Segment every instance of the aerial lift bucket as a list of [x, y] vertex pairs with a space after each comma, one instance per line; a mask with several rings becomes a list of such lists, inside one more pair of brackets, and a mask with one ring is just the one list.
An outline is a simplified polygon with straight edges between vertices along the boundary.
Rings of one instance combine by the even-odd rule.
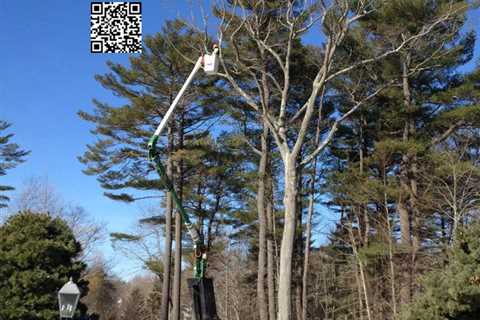
[[190, 291], [192, 295], [192, 320], [220, 320], [217, 314], [216, 305], [213, 282], [211, 278], [202, 278], [198, 279], [192, 278], [187, 280]]

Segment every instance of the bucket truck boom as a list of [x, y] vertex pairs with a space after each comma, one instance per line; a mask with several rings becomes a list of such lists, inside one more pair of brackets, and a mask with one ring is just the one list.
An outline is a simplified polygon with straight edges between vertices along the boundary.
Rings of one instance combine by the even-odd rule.
[[187, 279], [193, 296], [193, 310], [195, 320], [217, 320], [216, 307], [212, 279], [205, 278], [205, 273], [207, 265], [207, 255], [206, 248], [199, 232], [192, 223], [190, 217], [184, 208], [176, 192], [172, 182], [166, 173], [165, 168], [161, 162], [160, 155], [156, 147], [159, 137], [165, 128], [177, 105], [194, 78], [198, 71], [202, 68], [207, 75], [212, 75], [216, 74], [218, 67], [218, 49], [215, 45], [212, 54], [206, 54], [198, 58], [193, 69], [180, 90], [148, 143], [148, 154], [149, 160], [153, 162], [164, 186], [171, 194], [185, 226], [193, 242], [194, 246], [195, 261], [194, 266], [194, 279]]

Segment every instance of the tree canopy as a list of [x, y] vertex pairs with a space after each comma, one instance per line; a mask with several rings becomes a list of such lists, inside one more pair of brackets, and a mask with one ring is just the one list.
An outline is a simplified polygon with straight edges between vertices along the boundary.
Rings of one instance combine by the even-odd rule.
[[[14, 135], [13, 133], [5, 133], [5, 131], [12, 125], [4, 121], [0, 120], [0, 176], [5, 176], [8, 170], [15, 168], [16, 166], [25, 161], [25, 158], [30, 152], [22, 149], [18, 144], [11, 142], [11, 140]], [[0, 208], [6, 207], [9, 197], [4, 194], [5, 191], [10, 191], [15, 189], [12, 186], [0, 185]]]
[[410, 320], [472, 320], [477, 319], [480, 312], [480, 223], [476, 222], [460, 229], [456, 240], [453, 247], [449, 250], [447, 264], [444, 268], [440, 268], [432, 271], [426, 274], [421, 281], [422, 290], [411, 305], [407, 307], [402, 315], [401, 319]]
[[[61, 218], [52, 218], [49, 214], [26, 212], [21, 212], [10, 217], [0, 228], [0, 318], [6, 320], [51, 320], [59, 318], [57, 294], [61, 287], [71, 278], [78, 284], [83, 295], [87, 293], [85, 280], [81, 280], [81, 275], [87, 266], [78, 260], [81, 250], [80, 243], [76, 240], [72, 231]], [[86, 309], [80, 303], [78, 311], [83, 313]]]

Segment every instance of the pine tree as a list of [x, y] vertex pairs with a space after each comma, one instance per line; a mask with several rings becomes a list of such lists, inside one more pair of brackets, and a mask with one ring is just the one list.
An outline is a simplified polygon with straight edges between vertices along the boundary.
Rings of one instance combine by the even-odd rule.
[[[186, 61], [185, 57], [195, 58], [201, 52], [196, 52], [192, 45], [196, 45], [201, 37], [178, 21], [167, 22], [161, 33], [145, 39], [146, 47], [142, 55], [131, 59], [129, 66], [109, 64], [113, 73], [96, 77], [101, 84], [125, 99], [126, 105], [118, 107], [95, 101], [95, 111], [91, 113], [79, 112], [82, 118], [95, 124], [96, 128], [93, 132], [100, 138], [95, 145], [90, 145], [80, 161], [86, 165], [85, 173], [96, 176], [102, 187], [107, 190], [106, 195], [115, 200], [130, 202], [148, 199], [161, 198], [162, 186], [152, 164], [148, 162], [146, 145], [179, 89], [189, 74], [192, 66]], [[238, 174], [242, 168], [232, 147], [228, 151], [221, 134], [210, 133], [211, 126], [224, 112], [225, 91], [220, 87], [214, 88], [212, 80], [199, 73], [178, 106], [169, 127], [166, 139], [161, 138], [159, 151], [166, 162], [167, 170], [184, 205], [192, 214], [192, 218], [203, 236], [209, 248], [214, 246], [214, 238], [221, 233], [221, 225], [229, 222], [229, 215], [236, 209], [233, 205], [241, 185], [238, 181]], [[173, 224], [172, 213], [174, 208], [168, 192], [162, 205], [166, 209], [150, 218], [142, 219], [143, 223], [157, 224], [164, 223], [166, 240], [164, 257], [148, 261], [146, 267], [157, 271], [159, 260], [163, 262], [162, 278], [164, 282], [161, 313], [163, 320], [169, 315], [169, 295], [172, 291], [172, 318], [177, 319], [180, 315], [180, 296], [182, 255], [191, 250], [191, 242], [185, 241], [187, 247], [183, 248], [182, 224], [178, 211]], [[144, 239], [139, 233], [130, 235], [115, 233], [112, 237], [124, 243], [138, 243]], [[172, 254], [171, 246], [173, 230], [175, 233], [174, 281], [170, 287]]]
[[[299, 239], [303, 203], [299, 199], [303, 183], [302, 172], [318, 155], [322, 153], [334, 138], [339, 126], [361, 107], [380, 93], [387, 83], [375, 82], [369, 75], [370, 68], [377, 62], [393, 55], [405, 47], [411, 46], [415, 40], [428, 38], [431, 30], [442, 22], [434, 19], [419, 20], [420, 27], [412, 30], [397, 42], [384, 46], [376, 45], [369, 48], [359, 56], [344, 46], [351, 33], [355, 33], [360, 22], [372, 12], [372, 16], [388, 2], [338, 1], [328, 3], [316, 2], [311, 6], [305, 3], [286, 1], [266, 1], [258, 3], [241, 3], [241, 15], [237, 15], [236, 3], [226, 5], [217, 10], [224, 24], [220, 27], [222, 44], [220, 54], [223, 69], [221, 75], [250, 110], [265, 120], [282, 160], [282, 182], [284, 218], [283, 233], [280, 249], [278, 297], [278, 319], [291, 320], [293, 315], [292, 304], [293, 288], [298, 292], [299, 286], [293, 287], [293, 277], [297, 270], [295, 261], [302, 243]], [[293, 47], [316, 21], [321, 21], [322, 43], [318, 45], [313, 76], [309, 73], [303, 74], [308, 90], [300, 91], [302, 99], [296, 100], [297, 89], [293, 81]], [[325, 118], [325, 99], [338, 92], [331, 87], [336, 81], [344, 83], [343, 87], [349, 94], [343, 96], [343, 103], [338, 104], [331, 118]], [[327, 125], [320, 140], [310, 138], [319, 116]], [[252, 63], [252, 53], [255, 49], [272, 59], [264, 59], [265, 64]], [[364, 33], [367, 42], [378, 35], [368, 31]], [[364, 81], [370, 84], [369, 90], [357, 90]], [[353, 75], [365, 75], [356, 81], [349, 81]], [[241, 35], [239, 26], [244, 27], [247, 31]], [[239, 53], [239, 48], [250, 48], [249, 52], [244, 49]], [[272, 101], [264, 100], [271, 95]]]
[[479, 235], [480, 233], [480, 223], [475, 222], [467, 227], [459, 230], [458, 238], [448, 255], [448, 264], [445, 268], [432, 271], [425, 275], [422, 281], [422, 293], [418, 295], [413, 303], [405, 308], [400, 319], [409, 320], [447, 320], [451, 319], [460, 320], [472, 320], [477, 319], [480, 312], [480, 241]]
[[[79, 112], [80, 117], [95, 124], [96, 128], [93, 132], [99, 137], [98, 142], [88, 146], [88, 150], [79, 160], [86, 165], [85, 174], [95, 175], [103, 188], [107, 190], [105, 195], [115, 200], [130, 202], [140, 200], [161, 198], [160, 192], [163, 187], [152, 165], [147, 158], [147, 143], [193, 67], [185, 60], [185, 56], [195, 60], [202, 50], [197, 51], [200, 36], [179, 21], [169, 21], [159, 34], [145, 38], [146, 47], [141, 56], [130, 58], [130, 66], [109, 63], [112, 73], [100, 76], [96, 79], [106, 88], [114, 92], [127, 101], [125, 105], [117, 107], [96, 101], [94, 113]], [[159, 144], [160, 153], [166, 160], [167, 173], [173, 181], [182, 200], [186, 198], [184, 182], [186, 174], [193, 174], [195, 168], [188, 168], [183, 165], [191, 148], [195, 153], [196, 141], [206, 134], [208, 124], [219, 116], [220, 99], [215, 99], [216, 95], [211, 92], [210, 80], [199, 75], [194, 80], [188, 93], [183, 97], [169, 126], [167, 140], [162, 138]], [[164, 291], [161, 310], [162, 320], [167, 319], [169, 312], [168, 298], [170, 289], [172, 222], [173, 205], [171, 195], [167, 193], [162, 214], [165, 218], [165, 234], [167, 241], [164, 260]], [[179, 302], [181, 262], [181, 224], [179, 212], [175, 219], [175, 240], [176, 248], [173, 290], [174, 294], [174, 319], [179, 317]], [[160, 219], [150, 219], [152, 223]]]
[[[358, 90], [371, 90], [372, 83], [393, 81], [397, 84], [379, 94], [340, 128], [337, 141], [330, 150], [334, 160], [327, 188], [332, 191], [332, 202], [341, 213], [343, 218], [336, 236], [350, 244], [352, 250], [357, 248], [357, 269], [365, 265], [365, 287], [360, 283], [359, 309], [373, 309], [369, 317], [385, 319], [398, 311], [397, 294], [401, 303], [409, 301], [416, 289], [415, 277], [429, 267], [425, 264], [430, 247], [427, 243], [431, 241], [438, 243], [439, 217], [445, 214], [421, 203], [432, 195], [425, 178], [431, 172], [433, 154], [446, 151], [442, 142], [452, 148], [451, 137], [467, 128], [477, 126], [478, 103], [474, 97], [461, 87], [472, 89], [471, 76], [464, 77], [456, 70], [472, 58], [474, 34], [461, 32], [468, 6], [465, 1], [438, 1], [434, 2], [414, 1], [389, 1], [382, 4], [373, 14], [361, 19], [357, 30], [346, 39], [344, 51], [349, 55], [362, 56], [374, 47], [394, 46], [410, 35], [423, 28], [426, 22], [450, 15], [442, 24], [432, 29], [431, 36], [415, 41], [415, 46], [406, 46], [397, 53], [371, 67], [368, 73], [352, 75], [348, 81], [355, 84], [360, 79], [367, 77]], [[387, 277], [388, 281], [382, 282], [370, 280], [380, 275]], [[345, 101], [341, 94], [336, 96], [333, 102], [341, 104]], [[338, 85], [340, 93], [344, 85], [342, 80]], [[365, 38], [371, 31], [376, 37]], [[376, 301], [371, 307], [367, 300]], [[465, 113], [470, 115], [465, 122]]]
[[[0, 176], [5, 176], [8, 170], [15, 168], [19, 164], [25, 161], [25, 156], [29, 155], [29, 151], [22, 150], [19, 145], [10, 141], [14, 134], [4, 134], [4, 131], [8, 129], [11, 125], [9, 123], [0, 120]], [[7, 202], [9, 201], [9, 197], [3, 194], [6, 191], [10, 191], [15, 189], [13, 187], [4, 185], [0, 185], [0, 208], [7, 206]]]

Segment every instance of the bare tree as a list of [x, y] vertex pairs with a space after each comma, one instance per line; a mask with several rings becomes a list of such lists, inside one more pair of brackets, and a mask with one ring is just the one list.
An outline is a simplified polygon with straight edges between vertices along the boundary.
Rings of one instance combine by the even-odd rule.
[[248, 273], [252, 271], [251, 266], [249, 266], [248, 259], [244, 251], [239, 248], [232, 248], [227, 244], [229, 240], [225, 239], [226, 248], [223, 252], [219, 253], [216, 259], [212, 263], [211, 268], [216, 269], [215, 284], [215, 294], [217, 298], [217, 307], [220, 319], [231, 320], [257, 319], [257, 305], [255, 302], [255, 290], [248, 282]]
[[150, 217], [144, 220], [141, 220], [134, 225], [128, 232], [116, 232], [110, 234], [112, 242], [113, 249], [124, 255], [126, 257], [141, 263], [141, 268], [144, 268], [148, 270], [162, 278], [166, 276], [163, 262], [164, 254], [161, 243], [163, 242], [164, 238], [163, 227], [159, 221], [156, 223], [152, 223], [151, 214]]
[[22, 188], [16, 196], [11, 207], [12, 211], [25, 211], [44, 212], [55, 216], [60, 215], [65, 211], [66, 204], [54, 186], [49, 182], [48, 177], [32, 177], [24, 181]]
[[[337, 115], [322, 138], [303, 159], [299, 159], [301, 151], [307, 144], [306, 136], [317, 108], [321, 111], [317, 113], [323, 116], [323, 103], [319, 103], [327, 93], [329, 83], [353, 71], [358, 72], [369, 65], [398, 52], [412, 42], [429, 34], [434, 27], [451, 17], [451, 11], [425, 26], [417, 33], [404, 38], [395, 47], [376, 48], [370, 57], [362, 57], [347, 64], [338, 59], [343, 41], [350, 30], [363, 18], [375, 11], [377, 2], [369, 1], [359, 1], [354, 3], [344, 0], [333, 1], [328, 3], [321, 1], [280, 1], [274, 4], [268, 1], [252, 1], [225, 1], [223, 6], [217, 8], [221, 19], [218, 38], [220, 43], [220, 60], [223, 71], [219, 75], [227, 81], [250, 109], [259, 113], [266, 123], [275, 141], [283, 161], [284, 187], [284, 225], [280, 253], [280, 263], [278, 301], [278, 320], [291, 319], [292, 308], [291, 303], [292, 262], [297, 216], [297, 201], [298, 169], [314, 160], [316, 156], [322, 152], [332, 140], [340, 124], [364, 104], [384, 89], [389, 83], [381, 85], [367, 92], [357, 92], [354, 85], [350, 91], [351, 100], [347, 111]], [[291, 100], [292, 53], [295, 43], [315, 25], [322, 25], [324, 41], [321, 46], [321, 57], [316, 75], [311, 81], [311, 90], [304, 103], [295, 107], [297, 111], [292, 111]], [[238, 51], [242, 46], [242, 40], [248, 42], [271, 59], [281, 74], [275, 74], [267, 69], [262, 69], [257, 60], [251, 63], [251, 58], [247, 53]], [[254, 87], [255, 95], [244, 86], [247, 81], [258, 85]], [[270, 90], [268, 94], [277, 98], [269, 100], [264, 99], [266, 87]]]
[[91, 217], [82, 206], [66, 202], [62, 196], [48, 180], [46, 177], [32, 177], [25, 182], [23, 186], [13, 200], [10, 213], [21, 211], [27, 211], [43, 213], [48, 213], [56, 217], [60, 217], [65, 220], [73, 231], [76, 237], [80, 242], [82, 246], [82, 254], [81, 259], [87, 262], [91, 262], [95, 258], [96, 248], [105, 238], [105, 224]]
[[480, 180], [480, 170], [477, 163], [471, 161], [465, 158], [468, 146], [464, 146], [460, 151], [443, 151], [439, 154], [435, 155], [433, 171], [423, 171], [420, 175], [426, 184], [425, 193], [429, 197], [422, 197], [424, 205], [434, 210], [446, 218], [450, 226], [447, 238], [447, 242], [453, 243], [456, 237], [457, 229], [468, 216], [476, 212], [480, 209], [480, 192], [478, 188], [478, 184]]

